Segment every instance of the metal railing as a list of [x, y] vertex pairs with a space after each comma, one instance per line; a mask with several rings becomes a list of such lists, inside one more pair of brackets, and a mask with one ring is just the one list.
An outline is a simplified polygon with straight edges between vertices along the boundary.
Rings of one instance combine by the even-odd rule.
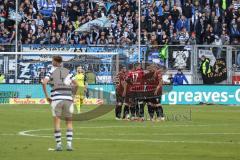
[[[168, 45], [168, 56], [165, 62], [165, 65], [168, 70], [169, 71], [165, 74], [176, 73], [177, 68], [181, 68], [185, 74], [191, 77], [193, 84], [201, 84], [202, 82], [201, 75], [199, 71], [200, 62], [199, 58], [202, 53], [211, 54], [216, 58], [223, 58], [226, 62], [227, 71], [228, 79], [222, 83], [228, 84], [232, 84], [232, 78], [235, 73], [240, 71], [240, 46], [236, 45], [224, 45], [220, 46], [216, 45]], [[128, 56], [132, 54], [136, 55], [134, 60], [141, 62], [147, 61], [147, 57], [150, 52], [157, 52], [159, 53], [163, 45], [159, 46], [151, 45], [148, 46], [144, 45], [139, 46], [137, 45], [130, 46], [100, 45], [95, 46], [77, 45], [23, 45], [22, 44], [21, 49], [22, 52], [18, 52], [19, 56], [21, 56], [21, 53], [28, 51], [28, 53], [34, 52], [36, 54], [45, 54], [47, 49], [48, 51], [58, 53], [59, 51], [55, 48], [65, 49], [66, 55], [69, 53], [78, 55], [79, 52], [72, 52], [71, 48], [78, 50], [83, 49], [84, 52], [92, 52], [90, 51], [101, 52], [108, 51], [115, 52], [119, 54], [128, 54]], [[10, 77], [17, 76], [16, 74], [14, 75], [13, 71], [9, 72], [6, 72], [9, 66], [12, 67], [17, 64], [18, 57], [13, 55], [17, 53], [13, 51], [12, 55], [6, 55], [4, 60], [4, 55], [0, 56], [0, 72], [6, 73]], [[180, 63], [182, 56], [178, 62], [180, 64], [176, 65], [176, 54], [184, 54], [188, 56], [184, 60], [184, 61]], [[9, 47], [9, 50], [14, 51], [14, 45], [4, 45], [5, 47]]]
[[1, 43], [0, 46], [0, 52], [15, 52], [16, 50], [15, 44], [7, 43]]

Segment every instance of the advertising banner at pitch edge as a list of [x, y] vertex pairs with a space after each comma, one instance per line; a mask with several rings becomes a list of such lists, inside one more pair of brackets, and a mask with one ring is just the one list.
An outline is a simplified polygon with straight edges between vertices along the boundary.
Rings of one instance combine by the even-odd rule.
[[169, 92], [165, 92], [162, 96], [162, 103], [165, 104], [197, 104], [204, 103], [217, 104], [238, 105], [240, 102], [240, 86], [210, 85], [209, 86], [205, 85], [184, 85], [182, 86], [173, 86], [172, 90]]
[[[190, 104], [188, 105], [206, 103], [215, 104], [238, 105], [240, 102], [240, 86], [236, 85], [229, 86], [225, 85], [184, 85], [180, 86], [163, 86], [162, 104]], [[0, 103], [11, 104], [47, 104], [43, 94], [41, 91], [41, 85], [26, 85], [22, 84], [19, 86], [18, 84], [14, 85], [9, 85], [5, 84], [0, 86], [0, 99], [4, 100]], [[90, 98], [85, 100], [84, 104], [100, 104], [108, 102], [109, 103], [114, 104], [116, 98], [115, 93], [115, 89], [114, 85], [89, 85]], [[26, 88], [30, 87], [30, 86], [35, 88], [34, 92], [26, 92]], [[26, 98], [27, 95], [31, 95], [31, 98]], [[13, 90], [17, 88], [17, 92]], [[27, 90], [33, 91], [31, 88]], [[109, 93], [106, 95], [103, 93]], [[23, 89], [25, 85], [25, 90]]]
[[[4, 103], [7, 104], [48, 104], [47, 100], [44, 98], [9, 98], [8, 103]], [[86, 105], [99, 105], [103, 104], [103, 100], [94, 98], [86, 99], [86, 97], [83, 101], [83, 104]], [[79, 99], [75, 99], [74, 102], [75, 103], [79, 103], [80, 100]]]
[[[171, 104], [169, 105], [176, 104], [181, 104], [185, 105], [200, 104], [204, 103], [211, 104], [219, 104], [234, 105], [238, 105], [240, 102], [240, 86], [232, 85], [233, 86], [223, 85], [183, 85], [179, 86], [164, 86], [163, 89], [163, 94], [161, 98], [162, 99], [161, 103], [164, 104]], [[94, 89], [98, 89], [103, 92], [111, 93], [112, 96], [110, 96], [109, 101], [114, 101], [115, 95], [114, 97], [115, 93], [114, 87], [110, 87], [111, 85], [100, 85]]]

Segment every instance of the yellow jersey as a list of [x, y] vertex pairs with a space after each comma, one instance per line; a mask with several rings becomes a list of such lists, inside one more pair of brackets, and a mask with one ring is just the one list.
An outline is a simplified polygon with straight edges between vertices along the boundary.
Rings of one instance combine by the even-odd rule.
[[79, 74], [76, 74], [75, 79], [79, 87], [80, 86], [85, 86], [86, 77], [85, 74], [81, 73], [77, 73]]
[[6, 76], [2, 75], [0, 77], [0, 83], [4, 83], [5, 77]]

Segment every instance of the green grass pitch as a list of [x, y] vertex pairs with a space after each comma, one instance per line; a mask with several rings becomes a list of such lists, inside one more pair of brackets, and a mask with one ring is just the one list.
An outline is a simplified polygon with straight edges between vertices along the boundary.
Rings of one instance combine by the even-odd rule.
[[[169, 120], [165, 122], [140, 122], [118, 121], [114, 120], [114, 113], [111, 112], [99, 118], [90, 121], [80, 122], [74, 122], [74, 138], [73, 142], [74, 152], [61, 151], [63, 152], [48, 151], [49, 148], [55, 148], [55, 143], [52, 128], [52, 120], [49, 106], [31, 105], [0, 105], [0, 160], [235, 160], [240, 159], [240, 107], [220, 106], [163, 106]], [[190, 107], [192, 112], [192, 121], [187, 118]], [[185, 118], [181, 118], [173, 119], [174, 115], [185, 115]], [[65, 145], [65, 138], [63, 142]]]

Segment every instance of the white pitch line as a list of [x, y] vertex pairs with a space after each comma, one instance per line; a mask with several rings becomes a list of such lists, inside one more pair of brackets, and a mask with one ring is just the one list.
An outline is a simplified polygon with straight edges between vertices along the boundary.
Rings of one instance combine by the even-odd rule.
[[[98, 135], [102, 136], [102, 135], [119, 136], [191, 136], [208, 135], [215, 135], [213, 136], [218, 135], [240, 135], [240, 133], [145, 133], [147, 134], [141, 133], [101, 133], [103, 134], [99, 133], [95, 133], [97, 134], [91, 133], [76, 133], [73, 135], [89, 135], [93, 136]], [[43, 136], [50, 136], [50, 134], [38, 134], [36, 135]]]
[[[75, 128], [92, 129], [98, 129], [115, 128], [154, 128], [171, 127], [206, 127], [223, 126], [229, 126], [234, 124], [225, 124], [213, 125], [197, 124], [193, 124], [187, 125], [189, 124], [184, 124], [182, 125], [168, 125], [152, 126], [87, 126], [77, 127]], [[25, 135], [23, 134], [30, 132], [35, 132], [47, 130], [53, 130], [53, 128], [47, 128], [43, 129], [38, 129], [22, 131], [17, 134], [21, 135]]]
[[[236, 126], [233, 124], [222, 124], [216, 125], [194, 124], [184, 124], [182, 125], [167, 125], [151, 126], [133, 126], [135, 125], [129, 126], [90, 126], [76, 127], [74, 128], [93, 129], [98, 129], [115, 128], [155, 128], [172, 127], [206, 127], [223, 126]], [[48, 128], [46, 129], [42, 129], [30, 130], [25, 131], [27, 132], [35, 132], [45, 130], [53, 130], [53, 128]], [[156, 124], [155, 122], [154, 124]]]
[[[216, 125], [200, 124], [188, 124], [172, 125], [161, 125], [161, 123], [159, 123], [159, 126], [154, 125], [150, 126], [152, 125], [146, 126], [147, 125], [143, 126], [145, 125], [139, 126], [133, 126], [135, 125], [129, 126], [96, 126], [76, 127], [79, 128], [87, 128], [91, 129], [94, 128], [92, 129], [99, 128], [97, 129], [113, 128], [155, 128], [170, 127], [206, 127], [221, 126], [229, 126], [229, 125], [233, 126], [235, 124], [222, 124]], [[156, 124], [158, 123], [154, 123], [152, 124]], [[239, 125], [238, 123], [237, 125]]]
[[[119, 139], [113, 138], [115, 139], [105, 138], [100, 138], [102, 139], [96, 138], [81, 138], [77, 137], [73, 139], [77, 139], [81, 140], [96, 141], [112, 141], [117, 142], [115, 141], [122, 142], [141, 142], [158, 143], [181, 143], [198, 144], [225, 144], [236, 145], [234, 144], [240, 145], [240, 142], [235, 142], [217, 141], [174, 141], [162, 140], [158, 140], [140, 139]], [[52, 138], [52, 136], [42, 135], [44, 136], [40, 135], [31, 134], [28, 132], [33, 132], [45, 130], [52, 130], [50, 129], [39, 129], [37, 130], [31, 130], [23, 131], [19, 132], [19, 135], [24, 136], [36, 137], [43, 138]]]
[[[105, 138], [83, 138], [75, 137], [77, 138], [72, 138], [75, 139], [81, 140], [94, 141], [110, 141], [117, 142], [115, 141], [122, 142], [138, 142], [159, 143], [180, 143], [197, 144], [225, 144], [236, 145], [234, 144], [240, 145], [240, 142], [233, 142], [217, 141], [175, 141], [161, 140], [157, 140], [141, 139], [119, 139], [113, 138], [115, 139]], [[28, 136], [42, 138], [52, 138], [52, 136], [42, 136], [30, 134], [25, 134], [25, 136]], [[66, 137], [61, 137], [64, 138]]]
[[224, 142], [216, 141], [174, 141], [160, 140], [156, 140], [140, 139], [142, 140], [137, 139], [133, 140], [134, 139], [106, 139], [90, 138], [74, 138], [77, 139], [83, 140], [100, 141], [112, 141], [116, 142], [114, 141], [125, 142], [143, 142], [160, 143], [182, 143], [199, 144], [236, 144], [240, 145], [240, 142], [226, 142], [222, 141]]

